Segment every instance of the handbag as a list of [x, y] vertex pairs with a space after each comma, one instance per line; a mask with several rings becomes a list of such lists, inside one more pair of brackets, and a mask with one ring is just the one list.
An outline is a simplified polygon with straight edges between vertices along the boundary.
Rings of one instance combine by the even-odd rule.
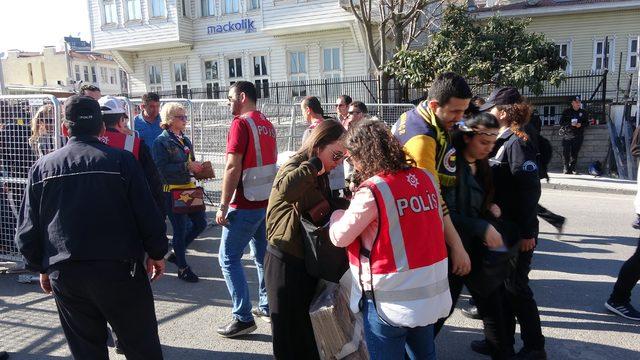
[[202, 168], [201, 171], [193, 174], [195, 179], [198, 180], [204, 180], [211, 179], [215, 178], [215, 174], [212, 165], [210, 161], [206, 161], [201, 164]]
[[300, 228], [301, 228], [306, 270], [311, 276], [332, 282], [337, 283], [348, 269], [349, 265], [346, 250], [335, 246], [331, 241], [329, 237], [329, 225], [328, 221], [331, 209], [328, 201], [324, 199], [302, 216], [295, 205], [294, 210], [299, 216]]
[[172, 212], [176, 214], [187, 214], [207, 210], [204, 201], [204, 191], [202, 187], [194, 187], [196, 188], [182, 189], [175, 189], [171, 190], [172, 208]]

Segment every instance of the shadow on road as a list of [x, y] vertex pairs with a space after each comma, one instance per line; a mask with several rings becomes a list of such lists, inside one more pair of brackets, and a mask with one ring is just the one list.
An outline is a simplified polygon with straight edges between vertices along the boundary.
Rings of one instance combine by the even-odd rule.
[[214, 359], [229, 360], [246, 360], [272, 359], [273, 357], [269, 355], [238, 352], [229, 352], [199, 349], [193, 349], [167, 346], [163, 346], [163, 354], [165, 359], [178, 359], [201, 360], [210, 360]]

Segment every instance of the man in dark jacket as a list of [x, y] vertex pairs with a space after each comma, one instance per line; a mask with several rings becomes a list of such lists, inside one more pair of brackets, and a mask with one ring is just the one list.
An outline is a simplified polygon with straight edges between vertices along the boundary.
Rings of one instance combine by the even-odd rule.
[[583, 141], [584, 135], [584, 130], [589, 124], [589, 115], [587, 111], [582, 108], [581, 99], [579, 95], [572, 98], [571, 106], [563, 112], [560, 122], [560, 133], [563, 138], [562, 143], [563, 148], [564, 174], [576, 173], [577, 157]]
[[[39, 159], [30, 170], [18, 220], [16, 243], [28, 269], [39, 272], [41, 287], [45, 292], [54, 294], [62, 326], [73, 357], [77, 359], [108, 359], [107, 342], [107, 321], [118, 334], [125, 355], [131, 359], [162, 359], [152, 293], [148, 276], [154, 281], [162, 275], [164, 268], [163, 257], [167, 250], [163, 222], [140, 167], [131, 153], [109, 147], [97, 139], [104, 129], [99, 103], [89, 97], [73, 96], [66, 101], [66, 124], [71, 136], [66, 146]], [[143, 268], [145, 252], [149, 257], [146, 261], [146, 274]]]

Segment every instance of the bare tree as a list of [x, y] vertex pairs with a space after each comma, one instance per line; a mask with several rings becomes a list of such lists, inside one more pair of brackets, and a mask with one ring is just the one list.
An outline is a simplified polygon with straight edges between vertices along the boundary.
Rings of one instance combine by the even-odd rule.
[[429, 36], [430, 31], [434, 29], [436, 22], [442, 14], [446, 4], [453, 2], [452, 0], [348, 0], [348, 4], [343, 0], [343, 7], [353, 13], [364, 33], [365, 41], [369, 56], [376, 70], [376, 74], [380, 79], [378, 93], [382, 101], [386, 101], [389, 77], [382, 69], [389, 59], [397, 52], [419, 44], [421, 40], [426, 42]]

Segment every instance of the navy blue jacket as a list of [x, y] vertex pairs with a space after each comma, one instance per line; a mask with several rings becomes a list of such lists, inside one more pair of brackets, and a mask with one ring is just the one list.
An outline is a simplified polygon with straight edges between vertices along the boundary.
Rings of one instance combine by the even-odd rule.
[[192, 143], [186, 136], [183, 135], [184, 147], [177, 138], [171, 131], [165, 130], [155, 139], [152, 150], [154, 159], [163, 184], [168, 185], [180, 185], [189, 183], [191, 180], [191, 176], [187, 166], [188, 159], [195, 160]]
[[493, 174], [493, 180], [495, 189], [494, 202], [500, 207], [505, 220], [512, 221], [517, 224], [522, 239], [534, 238], [538, 236], [537, 204], [541, 195], [541, 187], [538, 173], [537, 150], [531, 140], [526, 141], [514, 134], [511, 129], [507, 129], [497, 140], [489, 159]]
[[28, 183], [20, 210], [16, 235], [16, 244], [24, 258], [27, 268], [44, 274], [48, 267], [62, 261], [125, 261], [143, 258], [145, 251], [152, 259], [161, 260], [167, 251], [167, 243], [164, 231], [164, 223], [139, 164], [131, 153], [110, 147], [102, 143], [95, 137], [71, 137], [66, 146], [39, 159], [29, 171]]

